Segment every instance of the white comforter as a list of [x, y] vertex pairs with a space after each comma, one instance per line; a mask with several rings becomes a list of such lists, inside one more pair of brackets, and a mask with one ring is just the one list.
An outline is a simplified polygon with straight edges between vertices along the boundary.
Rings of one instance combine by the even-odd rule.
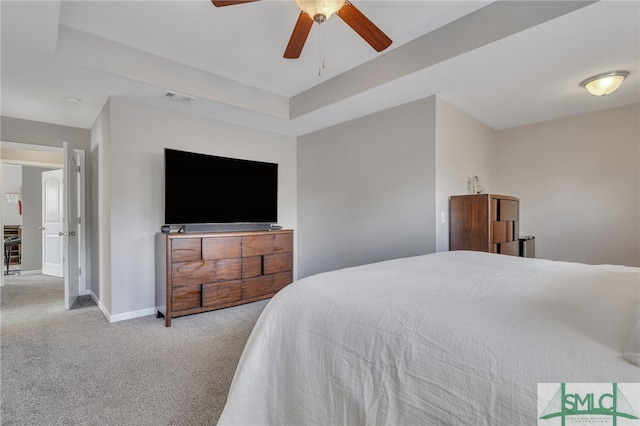
[[640, 368], [622, 359], [622, 348], [632, 329], [635, 309], [640, 302], [640, 269], [607, 265], [598, 266], [471, 252], [445, 252], [361, 266], [307, 277], [285, 288], [271, 300], [256, 324], [242, 356], [218, 425], [535, 425], [537, 417], [536, 395], [537, 383], [640, 382]]

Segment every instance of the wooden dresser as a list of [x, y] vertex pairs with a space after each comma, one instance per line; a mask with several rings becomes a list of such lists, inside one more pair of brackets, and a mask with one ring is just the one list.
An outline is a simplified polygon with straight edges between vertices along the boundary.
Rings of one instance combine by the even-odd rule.
[[156, 302], [158, 317], [164, 316], [167, 328], [171, 325], [171, 318], [228, 307], [269, 298], [293, 280], [293, 230], [288, 230], [187, 234], [156, 234]]
[[450, 196], [450, 250], [469, 250], [480, 251], [519, 256], [519, 198], [510, 196], [491, 194], [479, 194], [475, 195]]

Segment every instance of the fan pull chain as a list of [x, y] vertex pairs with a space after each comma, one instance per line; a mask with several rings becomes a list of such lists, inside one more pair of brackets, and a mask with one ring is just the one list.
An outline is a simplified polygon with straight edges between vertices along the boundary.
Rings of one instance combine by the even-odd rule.
[[324, 25], [322, 25], [322, 22], [319, 22], [319, 28], [320, 26], [319, 35], [319, 64], [318, 75], [322, 77], [322, 71], [325, 67], [326, 69], [325, 62], [325, 52], [324, 29]]

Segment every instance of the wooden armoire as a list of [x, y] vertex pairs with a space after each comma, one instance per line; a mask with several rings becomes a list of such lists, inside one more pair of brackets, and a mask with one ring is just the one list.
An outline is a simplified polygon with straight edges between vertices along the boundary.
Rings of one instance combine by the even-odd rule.
[[450, 250], [465, 250], [482, 251], [517, 256], [519, 255], [519, 199], [515, 197], [495, 194], [475, 194], [471, 195], [450, 196]]

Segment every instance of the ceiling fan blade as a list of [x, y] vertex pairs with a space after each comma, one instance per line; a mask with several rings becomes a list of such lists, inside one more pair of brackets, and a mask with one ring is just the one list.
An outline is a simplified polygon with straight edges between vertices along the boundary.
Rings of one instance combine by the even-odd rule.
[[392, 44], [392, 40], [385, 34], [359, 10], [348, 1], [346, 1], [345, 4], [336, 14], [377, 51], [379, 52], [387, 48]]
[[283, 57], [287, 59], [294, 59], [299, 58], [309, 33], [314, 22], [312, 18], [305, 12], [301, 12], [296, 23], [289, 41], [284, 53]]
[[217, 7], [229, 6], [239, 4], [254, 2], [260, 0], [227, 0], [229, 1], [223, 0], [211, 0], [212, 4]]

